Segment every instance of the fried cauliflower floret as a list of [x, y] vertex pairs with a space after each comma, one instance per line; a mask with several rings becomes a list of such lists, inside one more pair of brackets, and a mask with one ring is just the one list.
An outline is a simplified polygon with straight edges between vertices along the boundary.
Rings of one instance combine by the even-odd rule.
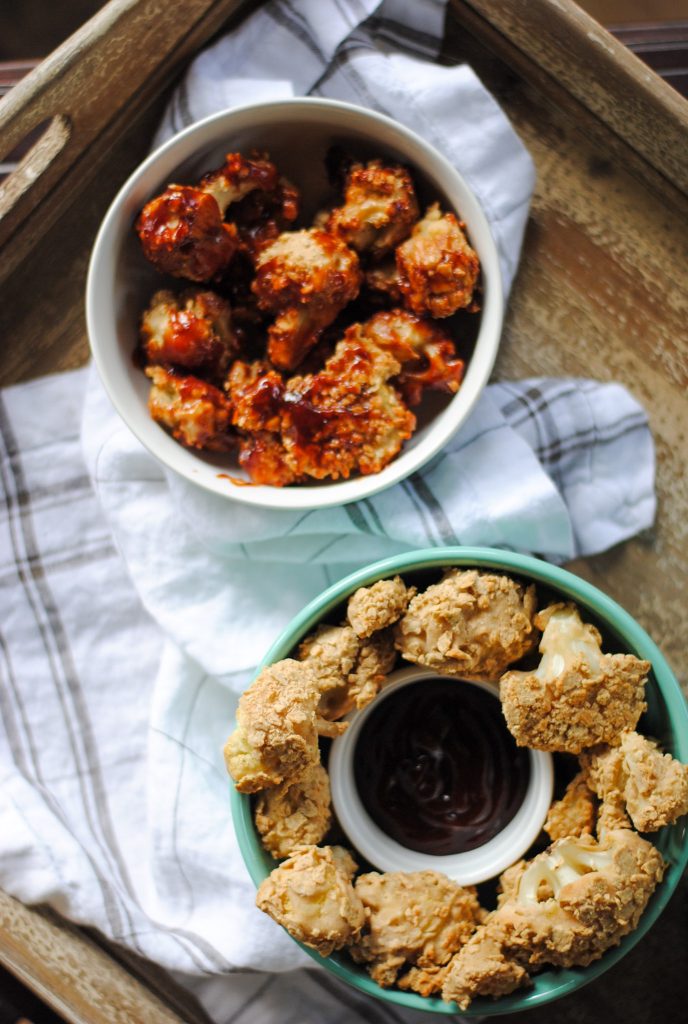
[[230, 409], [226, 398], [222, 391], [199, 378], [169, 371], [160, 366], [147, 367], [145, 372], [152, 382], [148, 402], [148, 408], [153, 419], [171, 432], [175, 439], [187, 447], [222, 452], [228, 451], [235, 446], [236, 439], [230, 432]]
[[244, 432], [279, 431], [281, 422], [281, 409], [284, 390], [283, 377], [266, 363], [259, 361], [248, 363], [241, 360], [235, 360], [227, 377], [225, 387], [232, 410], [232, 424]]
[[238, 343], [232, 328], [231, 310], [228, 302], [214, 292], [191, 287], [178, 296], [167, 290], [161, 290], [155, 293], [142, 317], [140, 332], [141, 343], [149, 364], [169, 364], [191, 370], [201, 370], [213, 374], [225, 371], [229, 359], [238, 352]]
[[406, 306], [419, 316], [429, 315], [435, 318], [443, 318], [471, 305], [480, 267], [478, 257], [467, 241], [462, 225], [452, 213], [443, 214], [436, 202], [428, 209], [424, 218], [415, 225], [410, 238], [396, 248], [397, 282]]
[[274, 189], [277, 183], [277, 172], [274, 164], [263, 158], [247, 159], [236, 153], [227, 154], [223, 167], [206, 175], [197, 186], [171, 184], [164, 192], [147, 203], [137, 219], [136, 228], [146, 258], [162, 272], [200, 282], [208, 281], [219, 275], [227, 266], [239, 247], [239, 236], [235, 225], [224, 223], [223, 218], [229, 205], [240, 200], [254, 189]]
[[581, 759], [589, 774], [589, 782], [606, 808], [613, 814], [622, 816], [627, 812], [635, 828], [642, 832], [652, 832], [672, 823], [688, 812], [688, 766], [661, 752], [657, 743], [633, 731], [622, 732], [619, 745], [596, 747], [584, 753]]
[[282, 433], [284, 444], [297, 472], [318, 479], [345, 479], [355, 472], [363, 474], [377, 473], [396, 455], [415, 428], [416, 420], [388, 381], [399, 372], [400, 364], [392, 355], [373, 346], [361, 345], [349, 328], [320, 372], [291, 378], [285, 387]]
[[270, 876], [261, 883], [256, 896], [256, 905], [286, 929], [292, 937], [318, 951], [323, 957], [357, 940], [365, 920], [364, 908], [351, 882], [357, 866], [348, 852], [341, 847], [320, 847], [311, 845], [302, 847], [271, 872]]
[[559, 840], [525, 866], [511, 897], [498, 908], [453, 959], [444, 982], [442, 997], [465, 1009], [476, 995], [503, 995], [528, 982], [528, 974], [546, 964], [562, 967], [585, 966], [598, 958], [637, 926], [641, 915], [665, 868], [661, 856], [653, 845], [628, 829], [610, 831], [599, 844], [592, 836]]
[[277, 372], [266, 364], [235, 361], [225, 384], [232, 407], [232, 422], [242, 434], [240, 461], [254, 482], [279, 486], [304, 479], [347, 478], [354, 472], [365, 474], [378, 472], [394, 457], [415, 429], [416, 421], [389, 380], [399, 373], [401, 365], [391, 353], [360, 340], [354, 324], [345, 334], [319, 372], [290, 377], [285, 383]]
[[361, 709], [374, 699], [386, 675], [393, 667], [395, 656], [392, 637], [387, 631], [362, 641], [350, 626], [332, 626], [322, 625], [300, 644], [298, 655], [314, 672], [321, 695], [317, 713], [324, 719], [333, 722], [355, 708]]
[[290, 658], [264, 668], [238, 701], [237, 728], [228, 739], [224, 750], [227, 767], [240, 793], [252, 793], [297, 778], [308, 768], [319, 763], [317, 706], [320, 696], [315, 676], [309, 667]]
[[408, 236], [412, 226], [419, 218], [419, 209], [411, 176], [405, 168], [399, 165], [386, 165], [377, 158], [364, 165], [356, 163], [351, 166], [346, 176], [343, 205], [332, 210], [326, 228], [360, 253], [367, 252], [376, 257], [388, 251]]
[[264, 847], [274, 858], [281, 859], [290, 856], [299, 846], [319, 844], [329, 829], [332, 820], [329, 778], [327, 771], [319, 764], [313, 764], [304, 771], [296, 781], [286, 781], [276, 788], [266, 790], [259, 795], [255, 809], [254, 822]]
[[478, 929], [444, 971], [442, 982], [442, 997], [448, 1002], [455, 1002], [464, 1011], [476, 996], [498, 998], [531, 984], [529, 974], [522, 965], [508, 957], [504, 952], [502, 935], [498, 927], [492, 928], [489, 921]]
[[358, 637], [365, 638], [376, 632], [394, 624], [406, 610], [409, 601], [415, 592], [408, 590], [401, 577], [397, 576], [392, 579], [380, 580], [368, 587], [359, 588], [349, 599], [347, 607], [347, 618]]
[[445, 964], [468, 939], [482, 918], [474, 887], [463, 888], [440, 872], [427, 870], [416, 872], [373, 873], [361, 875], [355, 883], [355, 889], [365, 908], [366, 924], [360, 939], [349, 950], [354, 961], [364, 964], [373, 979], [384, 988], [395, 984], [398, 974], [406, 964], [428, 969]]
[[439, 325], [419, 317], [403, 309], [394, 309], [376, 314], [366, 322], [352, 326], [347, 333], [350, 340], [356, 339], [363, 345], [369, 347], [373, 345], [391, 354], [403, 367], [395, 382], [406, 400], [411, 405], [419, 403], [426, 388], [442, 390], [453, 394], [458, 391], [464, 370], [464, 362], [458, 357], [454, 343]]
[[542, 611], [535, 619], [536, 626], [544, 631], [539, 649], [543, 656], [537, 669], [531, 672], [510, 671], [500, 679], [500, 693], [504, 715], [509, 729], [519, 745], [547, 751], [560, 751], [578, 754], [585, 748], [601, 742], [613, 743], [623, 729], [633, 729], [645, 707], [644, 688], [650, 664], [629, 654], [602, 654], [600, 634], [594, 626], [582, 622], [574, 604], [555, 604]]
[[533, 621], [536, 600], [534, 586], [526, 588], [508, 577], [469, 570], [452, 569], [445, 574], [441, 581], [412, 598], [406, 612], [396, 626], [396, 646], [406, 660], [426, 666], [444, 674], [489, 681], [498, 679], [509, 664], [519, 659], [535, 645], [536, 637]]
[[588, 773], [581, 770], [569, 783], [562, 798], [551, 805], [543, 828], [552, 841], [594, 833], [597, 817], [597, 803], [594, 794], [587, 783]]
[[223, 222], [223, 214], [213, 196], [197, 187], [171, 184], [164, 192], [147, 203], [135, 224], [145, 257], [161, 272], [199, 282], [212, 280], [228, 265], [238, 248], [236, 228]]
[[329, 326], [346, 304], [357, 296], [361, 282], [361, 274], [356, 253], [333, 235], [318, 228], [282, 233], [271, 243], [262, 248], [256, 258], [256, 275], [252, 285], [261, 309], [278, 314], [268, 330], [268, 355], [273, 364], [281, 369], [293, 370], [317, 341], [325, 327]]
[[230, 205], [241, 201], [253, 190], [270, 193], [276, 189], [278, 182], [278, 172], [274, 164], [264, 155], [256, 154], [248, 158], [237, 152], [226, 154], [224, 166], [206, 174], [199, 183], [199, 188], [214, 198], [223, 216]]

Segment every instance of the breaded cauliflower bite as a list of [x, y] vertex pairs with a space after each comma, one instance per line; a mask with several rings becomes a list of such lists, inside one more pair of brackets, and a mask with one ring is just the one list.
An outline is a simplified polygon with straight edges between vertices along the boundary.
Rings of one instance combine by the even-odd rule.
[[661, 752], [657, 743], [633, 731], [622, 733], [618, 746], [595, 747], [583, 754], [581, 761], [587, 767], [589, 783], [610, 813], [617, 816], [628, 814], [635, 828], [642, 832], [653, 832], [673, 822], [688, 812], [688, 766]]
[[535, 619], [536, 626], [543, 631], [540, 647], [542, 658], [537, 669], [530, 672], [510, 671], [500, 679], [500, 693], [504, 715], [509, 729], [519, 745], [547, 751], [560, 751], [576, 754], [597, 743], [613, 743], [623, 729], [633, 729], [645, 707], [644, 690], [650, 664], [629, 654], [602, 654], [600, 634], [594, 626], [582, 622], [574, 604], [555, 604], [542, 611]]
[[552, 803], [543, 827], [552, 841], [594, 833], [597, 819], [597, 801], [588, 783], [588, 773], [582, 769], [569, 783], [562, 798]]
[[365, 475], [379, 472], [396, 455], [415, 429], [416, 419], [403, 402], [397, 391], [388, 381], [400, 371], [400, 364], [393, 356], [374, 347], [364, 346], [351, 336], [349, 328], [320, 372], [291, 378], [285, 387], [282, 433], [284, 445], [298, 475], [304, 474], [315, 479], [345, 479], [357, 472]]
[[204, 380], [172, 371], [160, 366], [150, 366], [145, 372], [152, 382], [148, 400], [149, 413], [155, 421], [170, 431], [175, 439], [186, 447], [221, 452], [230, 451], [236, 444], [236, 436], [231, 432], [229, 404], [223, 392]]
[[319, 229], [305, 229], [300, 231], [284, 232], [273, 242], [261, 249], [256, 258], [256, 274], [252, 287], [261, 309], [278, 314], [268, 330], [268, 355], [273, 364], [280, 369], [293, 370], [318, 340], [324, 328], [330, 325], [345, 305], [357, 296], [362, 279], [357, 254], [334, 235]]
[[426, 666], [444, 674], [495, 682], [509, 665], [523, 656], [535, 645], [537, 635], [533, 624], [536, 602], [534, 586], [525, 587], [506, 576], [468, 570], [452, 569], [447, 572], [439, 583], [431, 586], [413, 598], [395, 630], [397, 648], [406, 660]]
[[365, 920], [364, 908], [351, 882], [357, 866], [350, 854], [342, 847], [319, 847], [310, 845], [302, 847], [280, 865], [261, 883], [256, 896], [256, 905], [286, 929], [292, 937], [316, 950], [323, 957], [357, 940]]
[[391, 987], [405, 966], [414, 966], [419, 969], [411, 979], [414, 988], [428, 987], [423, 971], [446, 964], [473, 932], [483, 916], [473, 887], [463, 888], [440, 872], [427, 870], [408, 873], [404, 872], [372, 873], [362, 875], [356, 880], [355, 889], [365, 908], [366, 922], [361, 938], [349, 949], [355, 962], [363, 963], [371, 976], [381, 987]]
[[464, 373], [464, 361], [458, 357], [454, 343], [440, 326], [403, 309], [394, 309], [376, 314], [364, 323], [353, 325], [346, 334], [350, 341], [356, 340], [366, 347], [375, 346], [391, 354], [401, 365], [401, 371], [395, 382], [407, 402], [413, 406], [419, 403], [426, 387], [454, 394], [458, 391]]
[[210, 281], [226, 268], [239, 247], [239, 237], [236, 227], [223, 221], [228, 205], [241, 199], [254, 189], [275, 189], [278, 174], [274, 165], [264, 158], [248, 159], [237, 153], [227, 154], [223, 167], [206, 175], [197, 186], [171, 184], [164, 192], [145, 205], [135, 224], [145, 256], [161, 272], [199, 282]]
[[141, 342], [148, 362], [152, 364], [167, 364], [192, 370], [203, 370], [211, 374], [222, 373], [227, 367], [230, 358], [238, 353], [238, 343], [232, 328], [230, 303], [214, 292], [191, 287], [178, 296], [165, 289], [155, 293], [142, 317], [140, 332]]
[[375, 258], [390, 250], [409, 235], [412, 226], [418, 220], [419, 210], [412, 179], [406, 168], [395, 164], [385, 165], [382, 160], [374, 159], [364, 165], [356, 163], [349, 169], [345, 183], [345, 200], [343, 205], [332, 210], [327, 223], [327, 228], [359, 253], [368, 252]]
[[436, 202], [428, 209], [424, 218], [415, 226], [409, 239], [396, 248], [397, 282], [406, 306], [419, 316], [428, 315], [434, 318], [443, 318], [471, 305], [480, 267], [477, 255], [469, 244], [460, 223], [454, 214], [442, 212]]
[[349, 599], [347, 607], [347, 619], [358, 637], [365, 638], [396, 623], [406, 609], [410, 599], [416, 591], [407, 588], [401, 577], [397, 576], [392, 579], [380, 580], [368, 587], [359, 588]]
[[481, 926], [452, 960], [442, 987], [442, 996], [465, 1010], [476, 995], [504, 995], [529, 982], [528, 974], [547, 964], [561, 967], [586, 966], [614, 946], [637, 925], [648, 900], [665, 872], [661, 856], [652, 844], [628, 829], [612, 830], [599, 843], [590, 836], [560, 840], [523, 867], [510, 897]]
[[307, 665], [289, 658], [264, 668], [239, 699], [236, 730], [230, 735], [224, 749], [226, 764], [239, 792], [252, 793], [299, 777], [306, 769], [319, 762], [317, 706], [320, 696], [315, 675]]
[[264, 847], [274, 858], [281, 859], [290, 856], [296, 849], [305, 845], [316, 845], [321, 842], [330, 827], [332, 819], [329, 775], [321, 764], [312, 764], [294, 781], [288, 781], [275, 788], [260, 793], [256, 803], [254, 821]]
[[323, 719], [334, 722], [355, 708], [360, 710], [374, 699], [386, 675], [393, 667], [396, 655], [390, 631], [382, 631], [369, 638], [361, 639], [350, 626], [333, 626], [321, 625], [300, 644], [298, 656], [315, 674], [321, 697], [318, 707], [318, 713]]

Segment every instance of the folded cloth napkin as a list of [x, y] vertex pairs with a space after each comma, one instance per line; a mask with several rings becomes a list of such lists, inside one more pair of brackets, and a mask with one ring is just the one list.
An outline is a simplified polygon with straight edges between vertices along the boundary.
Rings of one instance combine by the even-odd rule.
[[[535, 380], [489, 386], [466, 425], [435, 461], [403, 484], [357, 505], [297, 515], [255, 510], [207, 494], [165, 473], [116, 417], [93, 371], [83, 370], [6, 390], [0, 403], [1, 459], [5, 509], [2, 518], [2, 659], [0, 773], [0, 886], [26, 902], [46, 901], [73, 920], [90, 924], [137, 953], [188, 975], [232, 974], [230, 986], [200, 991], [218, 1021], [250, 1013], [253, 1020], [293, 1020], [421, 1018], [398, 1010], [374, 1009], [321, 972], [298, 972], [286, 978], [255, 976], [254, 971], [284, 972], [308, 962], [293, 942], [253, 906], [254, 890], [239, 855], [228, 813], [227, 780], [220, 752], [240, 692], [266, 649], [296, 610], [328, 584], [354, 568], [390, 553], [447, 543], [489, 544], [536, 552], [558, 561], [604, 549], [650, 525], [654, 516], [653, 447], [644, 412], [622, 387], [594, 382]], [[531, 162], [500, 110], [469, 69], [441, 67], [425, 61], [438, 53], [444, 3], [359, 0], [281, 0], [264, 6], [195, 61], [165, 115], [160, 137], [218, 108], [258, 98], [311, 92], [372, 105], [406, 122], [445, 151], [479, 195], [497, 239], [505, 285], [510, 286], [517, 263], [533, 180]]]

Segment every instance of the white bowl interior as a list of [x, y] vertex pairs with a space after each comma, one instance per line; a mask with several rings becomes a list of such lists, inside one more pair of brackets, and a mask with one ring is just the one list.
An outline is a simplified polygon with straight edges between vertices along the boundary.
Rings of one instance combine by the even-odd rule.
[[[445, 856], [433, 856], [406, 848], [383, 832], [370, 816], [362, 803], [355, 783], [353, 762], [356, 743], [368, 713], [390, 694], [405, 686], [438, 676], [437, 671], [411, 666], [392, 673], [388, 678], [380, 695], [366, 708], [349, 716], [349, 729], [332, 743], [328, 762], [333, 808], [342, 827], [352, 844], [369, 862], [382, 871], [407, 871], [434, 870], [442, 872], [461, 885], [477, 884], [495, 877], [525, 854], [540, 832], [552, 800], [554, 777], [551, 754], [529, 750], [530, 772], [528, 787], [522, 804], [510, 822], [488, 842], [473, 850]], [[498, 684], [456, 680], [456, 686], [477, 686], [491, 693], [495, 699], [499, 699]]]
[[[87, 322], [91, 346], [102, 381], [117, 411], [144, 445], [169, 468], [206, 489], [241, 502], [265, 507], [300, 509], [329, 506], [359, 500], [406, 477], [438, 452], [468, 415], [488, 379], [497, 352], [503, 316], [502, 290], [497, 252], [485, 217], [472, 192], [448, 161], [408, 129], [377, 113], [330, 100], [298, 99], [240, 108], [210, 117], [176, 136], [148, 158], [125, 184], [111, 206], [94, 245], [87, 285]], [[310, 217], [332, 196], [323, 159], [332, 145], [339, 145], [361, 157], [386, 156], [412, 166], [423, 204], [438, 198], [465, 221], [469, 236], [481, 260], [484, 292], [479, 330], [461, 389], [453, 399], [426, 406], [430, 413], [398, 457], [378, 474], [333, 483], [287, 488], [236, 485], [233, 479], [248, 480], [231, 457], [186, 450], [151, 419], [147, 410], [148, 380], [132, 360], [138, 334], [138, 321], [153, 292], [168, 281], [144, 260], [132, 225], [145, 202], [171, 182], [188, 183], [221, 163], [225, 153], [234, 150], [267, 149], [279, 168], [301, 188], [306, 199], [304, 213]]]

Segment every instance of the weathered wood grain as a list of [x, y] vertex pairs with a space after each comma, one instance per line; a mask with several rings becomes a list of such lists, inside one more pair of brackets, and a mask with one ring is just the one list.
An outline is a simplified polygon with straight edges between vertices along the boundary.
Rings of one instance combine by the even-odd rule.
[[29, 909], [0, 890], [0, 963], [23, 982], [48, 1005], [72, 1024], [183, 1024], [210, 1024], [209, 1019], [191, 996], [160, 971], [157, 980], [149, 970], [144, 984], [135, 977], [136, 969], [132, 964], [126, 969], [78, 929], [61, 920], [49, 911]]
[[466, 0], [464, 5], [472, 8], [543, 70], [547, 72], [615, 134], [644, 156], [645, 160], [684, 192], [688, 191], [688, 103], [576, 4], [561, 0], [502, 0]]

